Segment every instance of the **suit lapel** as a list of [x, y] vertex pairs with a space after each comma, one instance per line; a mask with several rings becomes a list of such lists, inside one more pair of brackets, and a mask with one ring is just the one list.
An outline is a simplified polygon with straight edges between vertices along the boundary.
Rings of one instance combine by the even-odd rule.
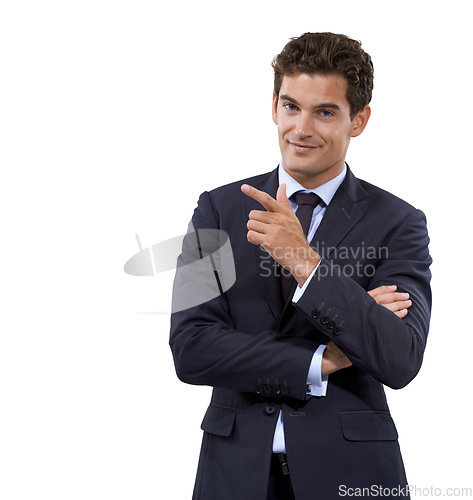
[[321, 256], [328, 258], [358, 222], [363, 218], [364, 214], [357, 204], [358, 201], [368, 196], [358, 181], [348, 168], [346, 177], [334, 196], [327, 208], [321, 223], [315, 234], [313, 239], [310, 244]]

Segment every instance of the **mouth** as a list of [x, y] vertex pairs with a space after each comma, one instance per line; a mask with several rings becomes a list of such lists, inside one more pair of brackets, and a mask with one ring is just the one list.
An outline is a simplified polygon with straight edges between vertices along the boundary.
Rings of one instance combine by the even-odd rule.
[[303, 143], [293, 142], [289, 141], [291, 148], [297, 152], [302, 153], [308, 152], [315, 149], [319, 147], [319, 146], [312, 145]]

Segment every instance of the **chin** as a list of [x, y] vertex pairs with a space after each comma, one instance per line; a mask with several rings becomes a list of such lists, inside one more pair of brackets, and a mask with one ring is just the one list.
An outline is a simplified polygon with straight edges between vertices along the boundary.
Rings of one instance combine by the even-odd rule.
[[308, 176], [313, 176], [319, 174], [325, 170], [322, 168], [318, 168], [313, 166], [309, 167], [310, 166], [296, 165], [291, 165], [287, 167], [289, 171], [299, 175]]

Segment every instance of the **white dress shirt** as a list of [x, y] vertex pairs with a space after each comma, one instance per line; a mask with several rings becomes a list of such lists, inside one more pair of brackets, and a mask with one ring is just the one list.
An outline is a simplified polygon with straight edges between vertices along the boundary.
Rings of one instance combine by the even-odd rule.
[[[279, 180], [279, 185], [286, 184], [286, 194], [289, 199], [292, 208], [295, 213], [297, 208], [297, 204], [289, 198], [296, 192], [313, 193], [317, 194], [322, 201], [314, 210], [312, 216], [307, 238], [309, 242], [313, 239], [315, 233], [321, 222], [327, 207], [346, 176], [347, 168], [345, 164], [341, 173], [334, 178], [322, 185], [314, 189], [308, 190], [301, 185], [285, 171], [282, 160], [280, 161], [278, 174]], [[326, 345], [321, 344], [313, 355], [307, 378], [307, 383], [311, 385], [311, 390], [308, 394], [315, 396], [325, 396], [328, 382], [328, 375], [322, 376], [321, 371], [322, 358]], [[285, 446], [283, 421], [281, 410], [276, 426], [273, 441], [273, 452], [278, 453], [286, 451]], [[291, 302], [296, 303], [302, 296], [317, 269], [317, 266], [302, 287], [297, 286]]]

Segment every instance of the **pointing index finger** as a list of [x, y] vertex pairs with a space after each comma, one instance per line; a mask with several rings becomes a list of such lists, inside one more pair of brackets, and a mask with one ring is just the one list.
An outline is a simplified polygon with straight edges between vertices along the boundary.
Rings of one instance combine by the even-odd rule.
[[267, 193], [259, 190], [247, 184], [243, 184], [241, 187], [242, 192], [251, 198], [252, 198], [261, 204], [265, 208], [270, 212], [281, 212], [281, 206], [277, 200], [276, 200]]

